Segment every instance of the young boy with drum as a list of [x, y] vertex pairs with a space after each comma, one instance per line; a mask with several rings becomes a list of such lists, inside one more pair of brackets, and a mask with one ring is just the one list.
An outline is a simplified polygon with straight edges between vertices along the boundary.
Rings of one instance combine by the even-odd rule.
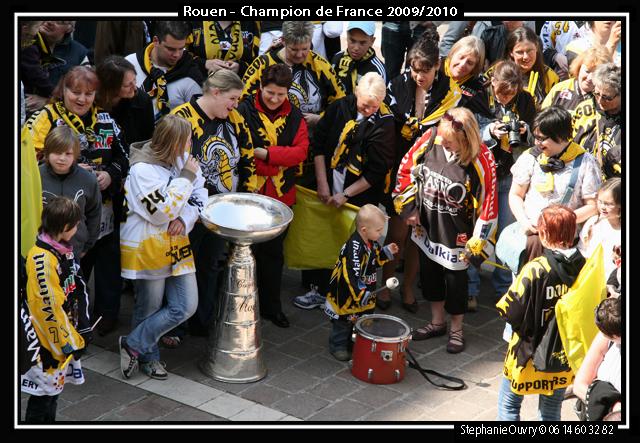
[[351, 358], [350, 348], [353, 325], [360, 316], [373, 313], [376, 305], [376, 298], [374, 292], [376, 285], [376, 272], [378, 267], [393, 259], [394, 254], [398, 253], [398, 246], [393, 242], [382, 248], [377, 241], [382, 235], [388, 217], [377, 207], [367, 203], [359, 211], [356, 217], [356, 230], [343, 246], [331, 276], [325, 307], [325, 312], [331, 319], [333, 325], [329, 341], [329, 348], [331, 353], [337, 360], [346, 361]]

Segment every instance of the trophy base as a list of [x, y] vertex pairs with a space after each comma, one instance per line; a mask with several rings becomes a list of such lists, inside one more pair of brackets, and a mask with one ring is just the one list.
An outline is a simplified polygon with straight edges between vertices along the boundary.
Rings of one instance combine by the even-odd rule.
[[215, 361], [207, 359], [199, 361], [199, 369], [206, 375], [216, 380], [227, 383], [249, 383], [258, 381], [264, 378], [267, 374], [267, 369], [262, 360], [261, 348], [250, 352], [237, 352], [218, 350], [214, 353]]

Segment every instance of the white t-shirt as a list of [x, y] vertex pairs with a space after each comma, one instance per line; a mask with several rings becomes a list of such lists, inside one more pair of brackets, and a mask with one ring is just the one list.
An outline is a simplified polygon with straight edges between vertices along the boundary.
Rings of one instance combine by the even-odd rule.
[[[513, 182], [521, 186], [528, 185], [528, 189], [524, 201], [525, 213], [531, 224], [535, 226], [543, 209], [555, 203], [560, 203], [569, 184], [573, 170], [574, 160], [567, 163], [562, 171], [553, 173], [554, 179], [554, 188], [551, 192], [540, 193], [535, 186], [546, 183], [547, 177], [540, 167], [534, 156], [528, 151], [520, 156], [512, 167]], [[573, 193], [567, 205], [573, 210], [584, 206], [584, 199], [595, 198], [601, 183], [599, 166], [594, 157], [588, 153], [584, 153], [582, 162]]]
[[619, 392], [622, 392], [621, 387], [621, 350], [620, 345], [613, 343], [610, 347], [598, 369], [597, 374], [597, 379], [610, 382]]
[[[614, 229], [608, 220], [604, 219], [598, 222], [598, 216], [594, 216], [586, 221], [579, 235], [580, 239], [578, 244], [578, 248], [584, 257], [587, 258], [591, 256], [598, 245], [602, 243], [604, 255], [605, 277], [607, 279], [616, 267], [613, 261], [613, 247], [621, 244], [621, 229]], [[587, 242], [588, 230], [593, 226], [590, 242]]]

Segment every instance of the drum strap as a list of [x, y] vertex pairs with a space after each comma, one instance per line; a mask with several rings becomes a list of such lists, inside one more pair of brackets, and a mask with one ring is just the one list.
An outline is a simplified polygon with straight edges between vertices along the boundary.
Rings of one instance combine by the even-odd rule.
[[[462, 390], [467, 388], [467, 386], [463, 380], [459, 378], [442, 374], [436, 371], [422, 368], [414, 356], [407, 347], [406, 351], [410, 359], [409, 366], [413, 368], [418, 370], [425, 379], [435, 386], [443, 388], [449, 390]], [[459, 384], [455, 386], [437, 383], [431, 380], [427, 374], [431, 374], [432, 375]]]

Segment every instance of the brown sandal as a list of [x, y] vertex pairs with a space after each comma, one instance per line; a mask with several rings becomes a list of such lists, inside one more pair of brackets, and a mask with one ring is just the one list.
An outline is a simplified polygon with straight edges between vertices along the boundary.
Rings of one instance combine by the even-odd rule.
[[435, 337], [442, 336], [446, 334], [446, 323], [440, 324], [430, 323], [425, 326], [417, 329], [413, 331], [412, 335], [412, 339], [416, 341], [424, 340]]
[[449, 340], [447, 344], [446, 351], [449, 353], [458, 353], [462, 352], [465, 348], [465, 343], [462, 329], [455, 331], [449, 331]]

